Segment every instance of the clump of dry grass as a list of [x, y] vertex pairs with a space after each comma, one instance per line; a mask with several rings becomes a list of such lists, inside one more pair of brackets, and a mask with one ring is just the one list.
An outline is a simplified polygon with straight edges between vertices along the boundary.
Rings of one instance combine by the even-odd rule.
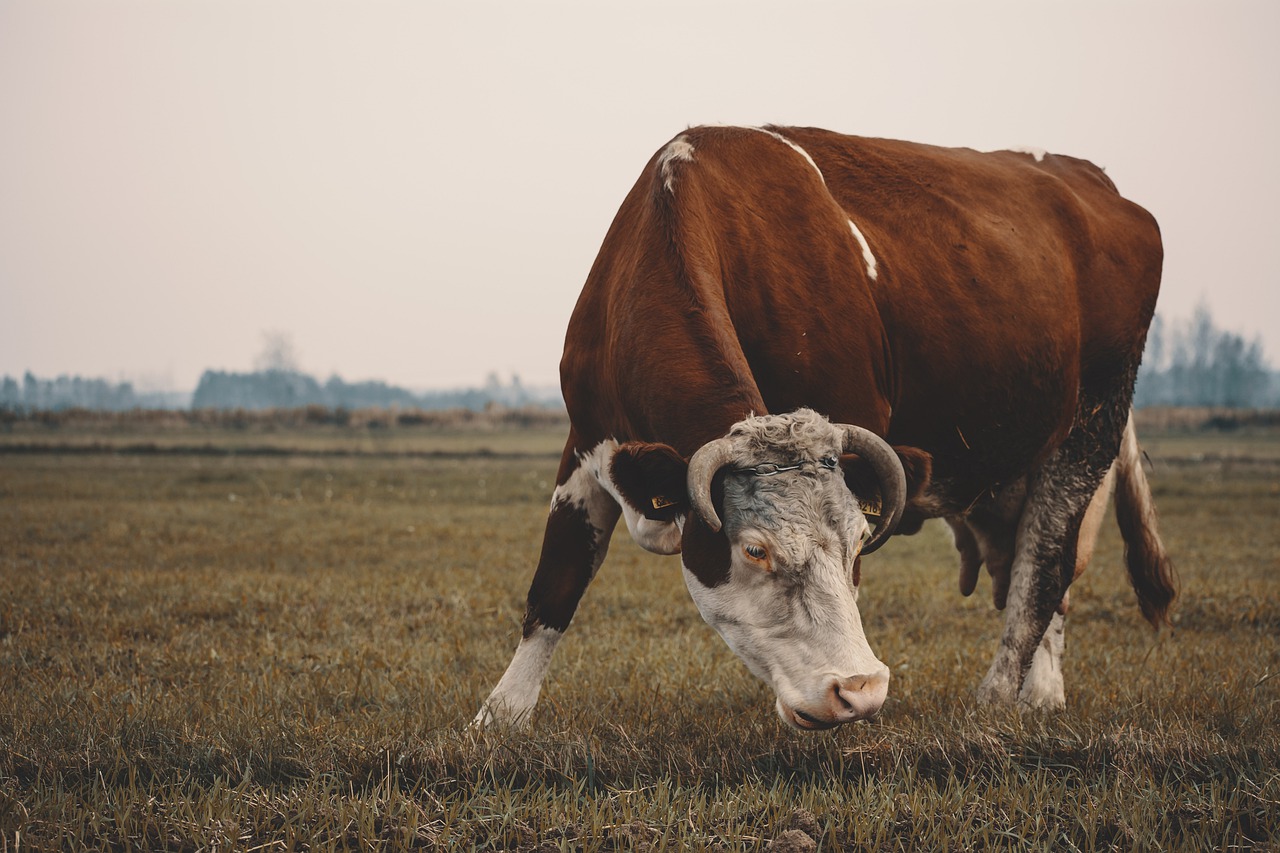
[[1108, 526], [1090, 572], [1076, 584], [1068, 630], [1068, 711], [1045, 716], [978, 708], [971, 697], [1000, 632], [984, 583], [970, 600], [955, 594], [956, 561], [943, 529], [898, 539], [864, 566], [863, 616], [872, 645], [893, 670], [890, 700], [878, 720], [815, 736], [796, 735], [776, 721], [770, 697], [701, 621], [683, 588], [677, 561], [644, 554], [619, 529], [608, 561], [562, 645], [530, 732], [470, 732], [465, 726], [514, 649], [555, 465], [555, 441], [534, 457], [73, 455], [0, 455], [0, 839], [13, 847], [141, 849], [761, 849], [801, 831], [824, 849], [1213, 849], [1280, 842], [1280, 677], [1279, 467], [1272, 463], [1160, 466], [1154, 479], [1164, 532], [1184, 580], [1173, 632], [1154, 636], [1141, 620], [1120, 568], [1119, 539]]

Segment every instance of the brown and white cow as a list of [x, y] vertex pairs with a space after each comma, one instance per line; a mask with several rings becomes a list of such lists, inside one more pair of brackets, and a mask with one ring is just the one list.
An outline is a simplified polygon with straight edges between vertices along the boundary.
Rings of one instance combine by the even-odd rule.
[[779, 716], [797, 729], [825, 728], [874, 715], [888, 695], [889, 673], [865, 638], [857, 607], [861, 560], [894, 532], [914, 532], [929, 516], [948, 519], [962, 554], [961, 590], [971, 593], [980, 564], [987, 562], [1006, 621], [998, 650], [977, 694], [982, 702], [1054, 707], [1064, 702], [1060, 662], [1067, 587], [1089, 555], [1116, 464], [1119, 514], [1131, 577], [1148, 620], [1158, 626], [1175, 594], [1128, 415], [1135, 376], [1158, 291], [1163, 249], [1156, 224], [1146, 211], [1121, 197], [1099, 167], [1071, 157], [1009, 151], [987, 153], [841, 135], [819, 129], [700, 127], [686, 130], [654, 155], [614, 218], [569, 324], [560, 374], [571, 423], [518, 649], [475, 722], [523, 722], [536, 703], [549, 662], [604, 554], [619, 515], [641, 547], [662, 554], [681, 554], [687, 587], [704, 618], [776, 695]]

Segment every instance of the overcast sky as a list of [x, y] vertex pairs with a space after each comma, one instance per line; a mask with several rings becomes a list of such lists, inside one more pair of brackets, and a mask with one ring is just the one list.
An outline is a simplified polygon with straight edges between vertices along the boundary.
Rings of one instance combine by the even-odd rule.
[[565, 323], [612, 216], [651, 153], [691, 123], [806, 124], [852, 133], [986, 149], [1033, 145], [1102, 164], [1124, 194], [1154, 212], [1167, 248], [1160, 313], [1177, 320], [1206, 299], [1220, 325], [1262, 339], [1273, 364], [1280, 362], [1280, 2], [791, 2], [499, 3], [357, 2], [0, 0], [0, 373], [80, 374], [190, 390], [204, 368], [249, 370], [269, 329], [292, 335], [303, 368], [322, 377], [378, 378], [418, 388], [481, 384], [488, 371], [517, 372], [527, 384], [555, 384]]

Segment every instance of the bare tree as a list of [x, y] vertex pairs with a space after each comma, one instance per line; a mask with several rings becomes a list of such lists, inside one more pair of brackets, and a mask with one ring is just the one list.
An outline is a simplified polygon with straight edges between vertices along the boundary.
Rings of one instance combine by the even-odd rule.
[[265, 372], [300, 373], [298, 354], [291, 334], [280, 330], [263, 331], [263, 348], [254, 360], [254, 368], [258, 371]]
[[1272, 401], [1270, 369], [1259, 339], [1248, 342], [1241, 335], [1218, 329], [1207, 305], [1203, 301], [1195, 310], [1192, 317], [1174, 326], [1170, 335], [1166, 335], [1164, 325], [1157, 315], [1150, 329], [1143, 367], [1139, 375], [1135, 395], [1136, 405], [1178, 405], [1244, 407], [1267, 405]]

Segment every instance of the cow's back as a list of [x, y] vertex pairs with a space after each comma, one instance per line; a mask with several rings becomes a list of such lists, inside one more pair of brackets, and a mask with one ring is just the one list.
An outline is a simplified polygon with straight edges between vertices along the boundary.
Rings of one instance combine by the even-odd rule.
[[958, 492], [972, 491], [1022, 471], [1071, 428], [1081, 382], [1111, 381], [1110, 372], [1136, 367], [1158, 288], [1161, 244], [1151, 216], [1119, 196], [1100, 169], [1074, 158], [940, 148], [798, 128], [692, 128], [656, 154], [620, 209], [589, 278], [569, 329], [561, 377], [576, 430], [669, 441], [687, 452], [751, 411], [786, 411], [805, 405], [931, 451]]
[[799, 143], [822, 169], [829, 190], [865, 235], [878, 263], [878, 280], [869, 283], [890, 341], [895, 382], [892, 440], [919, 445], [985, 476], [1020, 467], [1062, 438], [1073, 422], [1081, 383], [1109, 384], [1112, 371], [1136, 369], [1158, 290], [1162, 255], [1158, 230], [1149, 213], [1120, 196], [1104, 173], [1091, 163], [1071, 157], [1002, 151], [988, 153], [842, 135], [812, 129], [780, 128], [779, 132]]

